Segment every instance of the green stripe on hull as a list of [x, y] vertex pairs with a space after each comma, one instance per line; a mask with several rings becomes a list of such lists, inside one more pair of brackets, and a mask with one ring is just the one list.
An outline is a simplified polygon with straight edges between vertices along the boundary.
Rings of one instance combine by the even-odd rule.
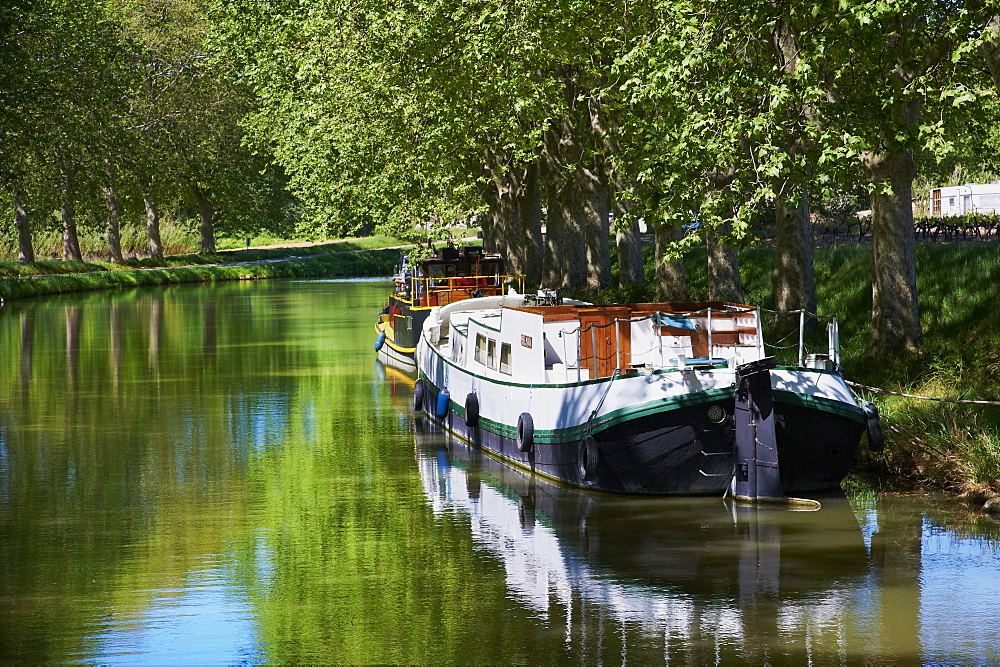
[[[629, 421], [665, 413], [677, 409], [734, 399], [734, 387], [728, 387], [666, 398], [620, 409], [602, 415], [594, 420], [589, 429], [586, 423], [559, 429], [535, 429], [534, 442], [541, 444], [556, 444], [579, 441], [589, 433], [596, 434]], [[806, 396], [782, 390], [774, 390], [775, 403], [807, 408], [837, 415], [864, 424], [865, 416], [862, 408], [827, 398]], [[517, 435], [516, 425], [510, 425], [479, 416], [478, 427], [505, 438], [516, 439]], [[464, 406], [450, 400], [450, 408], [457, 416], [464, 419], [465, 415]]]

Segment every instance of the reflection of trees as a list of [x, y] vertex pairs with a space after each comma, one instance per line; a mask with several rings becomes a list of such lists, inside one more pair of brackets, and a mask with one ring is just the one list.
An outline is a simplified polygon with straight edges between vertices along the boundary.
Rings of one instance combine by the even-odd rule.
[[74, 387], [79, 375], [79, 365], [82, 310], [78, 307], [66, 307], [65, 312], [65, 334], [66, 378], [70, 387]]
[[22, 402], [22, 409], [26, 407], [27, 395], [27, 390], [30, 384], [32, 375], [34, 353], [35, 319], [29, 314], [21, 314], [21, 324], [19, 358], [19, 370], [18, 385]]
[[[256, 302], [253, 313], [224, 295], [246, 290], [241, 284], [222, 289], [108, 292], [8, 305], [0, 322], [0, 343], [8, 356], [0, 365], [0, 378], [20, 391], [0, 395], [4, 454], [0, 472], [0, 556], [4, 573], [0, 588], [7, 610], [0, 611], [0, 659], [61, 660], [88, 653], [82, 639], [106, 608], [139, 611], [147, 603], [137, 591], [169, 587], [183, 578], [192, 558], [221, 553], [228, 535], [241, 528], [250, 491], [245, 485], [248, 448], [235, 445], [234, 431], [253, 414], [282, 414], [295, 390], [294, 368], [318, 367], [316, 350], [283, 345], [289, 319], [276, 316], [265, 300]], [[214, 335], [222, 376], [202, 362], [206, 333]], [[286, 369], [284, 375], [259, 375], [260, 367]], [[220, 296], [219, 305], [203, 310], [202, 298]], [[213, 309], [224, 327], [211, 322]]]
[[[424, 507], [414, 472], [409, 422], [395, 409], [385, 384], [374, 383], [369, 320], [358, 317], [359, 299], [375, 313], [383, 286], [310, 286], [255, 283], [87, 295], [11, 305], [6, 311], [25, 315], [0, 319], [0, 343], [9, 355], [32, 349], [30, 373], [14, 362], [0, 363], [0, 380], [23, 383], [24, 403], [0, 395], [0, 436], [9, 455], [0, 471], [0, 557], [3, 563], [0, 659], [67, 660], [94, 655], [93, 636], [109, 626], [137, 622], [160, 590], [184, 590], [193, 567], [207, 560], [222, 561], [234, 587], [250, 594], [267, 660], [456, 661], [487, 654], [521, 662], [562, 657], [560, 645], [544, 639], [553, 630], [532, 625], [525, 611], [506, 602], [504, 576], [476, 550], [462, 527], [437, 521]], [[87, 311], [74, 322], [76, 381], [70, 385], [66, 343], [67, 307]], [[214, 332], [215, 362], [205, 364], [205, 331]], [[214, 311], [214, 330], [205, 320]]]
[[110, 305], [109, 322], [109, 337], [113, 395], [116, 399], [120, 396], [124, 351], [124, 333], [125, 327], [123, 306], [113, 301]]
[[923, 504], [912, 498], [882, 495], [879, 499], [879, 531], [872, 536], [872, 560], [881, 580], [876, 620], [879, 625], [877, 655], [891, 655], [904, 662], [920, 662], [922, 657], [920, 637], [921, 549], [924, 509]]

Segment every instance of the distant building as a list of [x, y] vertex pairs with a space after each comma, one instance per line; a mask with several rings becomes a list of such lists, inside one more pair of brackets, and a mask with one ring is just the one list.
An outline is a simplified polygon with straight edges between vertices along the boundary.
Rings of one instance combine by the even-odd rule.
[[939, 217], [972, 214], [1000, 215], [1000, 181], [988, 184], [971, 184], [937, 188], [930, 190], [929, 213], [930, 217]]

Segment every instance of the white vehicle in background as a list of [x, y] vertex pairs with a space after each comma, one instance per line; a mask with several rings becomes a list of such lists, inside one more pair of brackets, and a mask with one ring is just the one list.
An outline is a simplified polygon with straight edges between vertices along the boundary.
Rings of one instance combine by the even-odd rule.
[[974, 214], [995, 215], [1000, 214], [1000, 181], [988, 184], [972, 184], [935, 188], [930, 191], [928, 214], [932, 217], [942, 217]]

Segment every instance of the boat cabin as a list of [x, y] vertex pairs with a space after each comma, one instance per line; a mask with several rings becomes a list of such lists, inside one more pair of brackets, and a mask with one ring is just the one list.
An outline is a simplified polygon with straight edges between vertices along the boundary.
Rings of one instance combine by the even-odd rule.
[[475, 374], [524, 383], [564, 383], [667, 369], [685, 369], [696, 366], [734, 366], [764, 357], [759, 315], [749, 306], [721, 302], [628, 304], [608, 306], [572, 305], [495, 307], [486, 302], [484, 310], [468, 310], [459, 305], [439, 310], [436, 322], [430, 322], [430, 343], [440, 346], [443, 356]]
[[395, 297], [400, 301], [407, 302], [413, 307], [430, 307], [446, 305], [455, 301], [476, 297], [502, 294], [506, 283], [515, 277], [505, 275], [504, 259], [498, 254], [484, 253], [482, 246], [448, 247], [437, 249], [435, 254], [414, 264], [406, 258], [402, 258], [394, 278], [396, 285]]

